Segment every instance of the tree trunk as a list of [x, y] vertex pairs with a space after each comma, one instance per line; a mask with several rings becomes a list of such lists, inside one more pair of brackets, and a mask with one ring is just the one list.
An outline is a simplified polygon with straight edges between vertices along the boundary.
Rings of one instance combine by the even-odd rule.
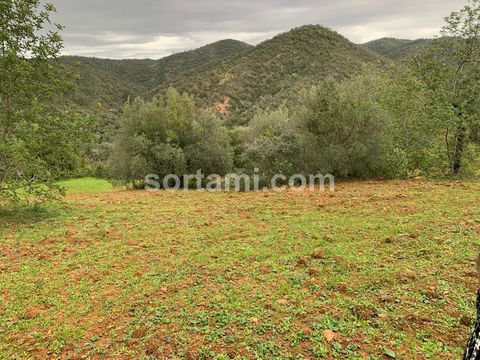
[[452, 161], [452, 174], [454, 175], [458, 174], [461, 168], [462, 164], [463, 155], [465, 144], [466, 131], [466, 127], [463, 123], [457, 127], [455, 146]]

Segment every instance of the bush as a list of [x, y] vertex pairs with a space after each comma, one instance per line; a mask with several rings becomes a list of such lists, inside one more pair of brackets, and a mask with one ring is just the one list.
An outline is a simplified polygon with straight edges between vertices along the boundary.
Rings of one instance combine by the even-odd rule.
[[282, 173], [286, 175], [291, 175], [299, 169], [298, 162], [298, 154], [300, 149], [299, 138], [294, 125], [290, 117], [289, 110], [282, 108], [271, 112], [263, 111], [259, 111], [250, 122], [246, 133], [247, 143], [245, 150], [245, 155], [249, 169], [258, 168], [260, 177], [267, 181], [272, 175]]
[[193, 123], [192, 130], [191, 144], [185, 147], [185, 152], [187, 160], [189, 173], [195, 173], [198, 169], [202, 170], [204, 174], [218, 174], [223, 175], [229, 172], [233, 166], [233, 151], [230, 142], [228, 131], [222, 124], [221, 120], [209, 111], [202, 111], [196, 118]]
[[302, 150], [299, 159], [304, 171], [312, 173], [320, 172], [324, 174], [328, 173], [341, 177], [369, 178], [374, 177], [392, 177], [398, 175], [398, 169], [402, 168], [402, 155], [395, 147], [393, 142], [389, 135], [393, 125], [387, 114], [378, 104], [376, 83], [370, 77], [359, 77], [347, 82], [339, 83], [330, 79], [304, 93], [301, 99], [301, 105], [296, 112], [297, 125], [301, 133]]
[[428, 94], [422, 84], [408, 71], [400, 70], [385, 75], [378, 79], [380, 87], [377, 101], [387, 114], [392, 124], [391, 130], [388, 135], [395, 145], [397, 151], [401, 152], [404, 159], [404, 165], [403, 176], [436, 176], [445, 174], [448, 170], [449, 166], [448, 158], [444, 150], [444, 136], [442, 127], [438, 120], [428, 114]]
[[132, 183], [142, 182], [146, 175], [155, 174], [162, 178], [169, 174], [175, 174], [181, 177], [188, 173], [195, 173], [200, 169], [206, 174], [214, 173], [223, 174], [231, 169], [233, 155], [227, 130], [223, 127], [221, 121], [211, 113], [197, 111], [192, 98], [184, 94], [180, 94], [171, 87], [165, 95], [148, 102], [141, 99], [136, 99], [125, 105], [118, 137], [113, 146], [111, 161], [111, 171], [112, 177], [125, 183]]

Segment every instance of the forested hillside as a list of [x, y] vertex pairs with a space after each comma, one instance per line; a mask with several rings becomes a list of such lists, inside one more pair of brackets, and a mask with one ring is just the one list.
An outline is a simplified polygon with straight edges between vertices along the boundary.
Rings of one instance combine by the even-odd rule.
[[[215, 108], [234, 125], [248, 122], [257, 108], [273, 108], [293, 98], [298, 91], [317, 83], [327, 77], [348, 78], [360, 72], [365, 65], [383, 67], [388, 61], [354, 44], [342, 36], [322, 26], [310, 25], [294, 29], [264, 42], [232, 59], [225, 60], [213, 67], [204, 67], [183, 75], [176, 81], [172, 83], [179, 91], [185, 91], [195, 96], [201, 106]], [[166, 90], [159, 88], [157, 92]]]
[[61, 57], [60, 61], [70, 69], [77, 73], [79, 79], [74, 100], [77, 104], [83, 107], [89, 107], [99, 102], [107, 109], [112, 108], [119, 109], [128, 98], [143, 95], [155, 87], [160, 86], [168, 86], [174, 83], [177, 78], [202, 66], [210, 66], [218, 61], [233, 58], [252, 46], [236, 40], [222, 40], [197, 49], [175, 54], [158, 60], [144, 59], [138, 59], [118, 60], [69, 56]]
[[[432, 40], [405, 40], [384, 38], [358, 46], [330, 29], [317, 25], [306, 25], [279, 35], [256, 46], [233, 40], [223, 40], [198, 49], [177, 54], [158, 60], [118, 60], [72, 57], [64, 57], [59, 60], [79, 74], [80, 79], [74, 98], [74, 102], [90, 112], [96, 103], [102, 104], [92, 131], [96, 141], [84, 153], [96, 176], [108, 176], [115, 140], [122, 131], [120, 121], [122, 110], [148, 111], [167, 119], [168, 110], [158, 113], [164, 100], [151, 100], [169, 93], [169, 88], [191, 95], [190, 118], [195, 118], [194, 108], [208, 118], [202, 111], [209, 110], [223, 119], [222, 125], [229, 129], [234, 152], [233, 164], [238, 168], [257, 166], [269, 171], [287, 173], [292, 169], [304, 169], [310, 161], [312, 169], [320, 169], [346, 177], [405, 176], [417, 172], [442, 174], [447, 171], [458, 151], [463, 154], [463, 148], [455, 149], [449, 144], [458, 142], [455, 137], [449, 139], [447, 152], [441, 151], [445, 137], [429, 119], [448, 118], [438, 113], [428, 114], [429, 108], [435, 109], [437, 105], [418, 102], [423, 98], [430, 98], [439, 84], [432, 84], [432, 89], [419, 87], [409, 76], [426, 73], [422, 67], [433, 61], [445, 61], [444, 66], [450, 66], [460, 60], [448, 53], [462, 42], [451, 43], [446, 36], [434, 44]], [[339, 132], [345, 132], [345, 138], [337, 139], [342, 145], [332, 145], [332, 153], [322, 158], [344, 159], [341, 169], [318, 158], [314, 160], [312, 154], [325, 152], [326, 146], [322, 145], [321, 149], [311, 149], [306, 138], [323, 139], [330, 144]], [[344, 141], [353, 138], [346, 128], [360, 125], [361, 131], [366, 131], [357, 142], [359, 148], [356, 154], [348, 153], [352, 145], [342, 147]], [[178, 145], [183, 152], [167, 162], [181, 168], [196, 161], [185, 145]], [[427, 45], [437, 54], [433, 57], [425, 52], [414, 67], [399, 63]], [[137, 155], [160, 139], [157, 133], [149, 134], [150, 124], [138, 134], [144, 139], [142, 150], [132, 151]], [[194, 141], [177, 129], [170, 129], [164, 140], [166, 147], [185, 138], [185, 144]], [[271, 157], [264, 153], [273, 133], [281, 139], [271, 145]], [[467, 136], [477, 142], [478, 126], [472, 123]], [[326, 115], [321, 131], [308, 121]], [[448, 138], [457, 131], [456, 125], [444, 124]], [[325, 130], [334, 118], [344, 129]], [[220, 121], [212, 120], [211, 124], [199, 121], [196, 126], [217, 126]], [[120, 154], [116, 161], [122, 165], [129, 154]], [[131, 125], [134, 129], [142, 120], [133, 116]], [[137, 101], [124, 105], [127, 100], [140, 97], [147, 102]], [[360, 106], [365, 108], [366, 117], [362, 118], [357, 111]], [[120, 140], [117, 150], [125, 147], [129, 139]], [[133, 136], [132, 148], [136, 148], [138, 137]], [[308, 149], [309, 153], [302, 157], [298, 151]], [[341, 103], [342, 107], [334, 111], [330, 108]], [[306, 115], [301, 106], [314, 112]], [[451, 103], [447, 102], [445, 111], [450, 112]], [[154, 156], [144, 151], [146, 160]], [[143, 163], [136, 168], [146, 171]], [[435, 156], [426, 154], [434, 148]], [[318, 88], [308, 95], [313, 85]], [[280, 157], [277, 147], [285, 153]], [[384, 129], [376, 134], [380, 124]], [[318, 90], [327, 87], [327, 93]], [[363, 154], [360, 160], [357, 153]]]
[[68, 69], [75, 73], [78, 79], [73, 100], [75, 103], [83, 107], [91, 107], [96, 103], [100, 103], [107, 109], [114, 108], [118, 110], [129, 97], [139, 96], [146, 91], [146, 84], [155, 74], [155, 60], [118, 60], [70, 56], [66, 56], [59, 59]]
[[431, 45], [432, 41], [431, 39], [424, 39], [410, 40], [404, 39], [387, 38], [383, 38], [375, 40], [362, 44], [363, 47], [392, 60], [402, 60], [407, 58], [413, 54], [418, 50], [430, 45]]
[[152, 97], [164, 91], [171, 86], [194, 95], [199, 106], [215, 109], [233, 124], [247, 123], [257, 108], [271, 108], [291, 100], [299, 90], [308, 87], [329, 76], [341, 79], [350, 77], [359, 73], [366, 64], [381, 67], [389, 63], [385, 59], [351, 42], [342, 36], [322, 26], [309, 25], [301, 27], [279, 35], [254, 47], [243, 42], [232, 40], [223, 40], [198, 49], [172, 55], [159, 60], [117, 60], [79, 57], [62, 57], [61, 61], [80, 75], [74, 101], [82, 107], [90, 107], [99, 101], [105, 109], [119, 109], [126, 100], [138, 96]]

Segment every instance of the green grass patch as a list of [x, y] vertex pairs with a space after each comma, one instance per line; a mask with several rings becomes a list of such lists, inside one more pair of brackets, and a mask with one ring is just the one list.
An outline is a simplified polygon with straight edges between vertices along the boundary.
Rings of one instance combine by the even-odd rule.
[[115, 191], [115, 187], [108, 181], [103, 179], [91, 178], [82, 178], [78, 179], [72, 179], [60, 181], [57, 184], [65, 188], [67, 194], [86, 194], [103, 193]]

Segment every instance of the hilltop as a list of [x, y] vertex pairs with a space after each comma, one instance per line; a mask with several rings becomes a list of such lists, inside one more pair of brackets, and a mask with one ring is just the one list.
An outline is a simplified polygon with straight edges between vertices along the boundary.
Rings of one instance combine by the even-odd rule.
[[[329, 76], [344, 78], [357, 74], [366, 65], [383, 66], [389, 61], [353, 43], [337, 33], [319, 25], [308, 25], [283, 33], [244, 52], [235, 57], [221, 61], [215, 66], [201, 67], [179, 77], [177, 81], [171, 82], [178, 90], [188, 92], [194, 95], [201, 106], [214, 107], [233, 123], [246, 123], [257, 107], [267, 107], [276, 106], [292, 99], [299, 90], [316, 83]], [[165, 88], [159, 87], [155, 92], [161, 92]]]

